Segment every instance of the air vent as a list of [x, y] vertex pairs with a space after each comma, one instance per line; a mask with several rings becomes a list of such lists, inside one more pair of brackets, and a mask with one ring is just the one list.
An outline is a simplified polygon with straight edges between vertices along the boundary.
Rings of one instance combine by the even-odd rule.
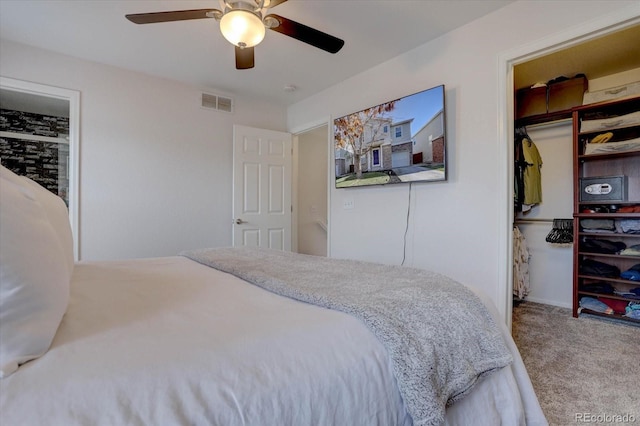
[[215, 94], [207, 93], [202, 93], [201, 102], [202, 108], [211, 109], [215, 110], [229, 113], [233, 112], [233, 99], [228, 97]]
[[232, 112], [232, 101], [230, 98], [222, 97], [218, 97], [218, 110], [228, 112]]

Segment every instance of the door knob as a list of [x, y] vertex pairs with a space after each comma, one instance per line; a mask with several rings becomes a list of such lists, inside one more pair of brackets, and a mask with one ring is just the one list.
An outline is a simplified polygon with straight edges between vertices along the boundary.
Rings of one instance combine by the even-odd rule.
[[239, 218], [237, 219], [235, 219], [234, 222], [235, 224], [240, 225], [245, 223], [249, 223]]

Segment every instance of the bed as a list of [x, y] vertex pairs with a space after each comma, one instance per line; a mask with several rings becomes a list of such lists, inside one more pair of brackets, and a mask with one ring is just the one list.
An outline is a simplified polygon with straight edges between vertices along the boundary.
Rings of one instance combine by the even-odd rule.
[[[490, 303], [482, 296], [438, 274], [406, 268], [248, 248], [223, 248], [194, 250], [170, 257], [116, 261], [73, 263], [69, 226], [64, 223], [64, 203], [33, 183], [2, 168], [0, 203], [0, 272], [2, 280], [0, 304], [0, 424], [7, 425], [427, 425], [542, 425], [547, 424], [515, 344]], [[423, 308], [423, 299], [440, 300], [435, 306]], [[436, 282], [426, 288], [415, 280]], [[447, 298], [448, 287], [454, 288], [453, 297]], [[442, 312], [455, 311], [448, 319]], [[391, 319], [389, 312], [400, 312]]]

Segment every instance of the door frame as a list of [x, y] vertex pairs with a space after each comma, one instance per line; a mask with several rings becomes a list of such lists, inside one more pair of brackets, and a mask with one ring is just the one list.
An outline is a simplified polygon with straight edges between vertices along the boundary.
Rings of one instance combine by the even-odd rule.
[[499, 159], [498, 180], [502, 186], [499, 192], [499, 206], [503, 206], [498, 210], [498, 284], [495, 300], [504, 302], [497, 305], [501, 318], [506, 318], [506, 324], [510, 329], [512, 325], [513, 293], [513, 242], [512, 238], [513, 216], [513, 190], [514, 168], [513, 162], [514, 104], [513, 87], [514, 81], [513, 74], [514, 66], [623, 29], [640, 24], [640, 3], [625, 8], [529, 44], [503, 52], [498, 55], [498, 149]]
[[74, 260], [77, 262], [81, 259], [80, 240], [79, 213], [79, 180], [80, 126], [79, 122], [80, 104], [80, 92], [78, 91], [0, 76], [0, 88], [45, 97], [61, 99], [69, 102], [69, 216], [73, 237]]

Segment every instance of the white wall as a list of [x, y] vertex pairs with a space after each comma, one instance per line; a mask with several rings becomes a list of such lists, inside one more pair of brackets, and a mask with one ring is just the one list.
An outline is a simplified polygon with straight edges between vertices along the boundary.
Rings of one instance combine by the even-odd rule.
[[277, 130], [286, 130], [286, 110], [250, 99], [236, 98], [235, 114], [226, 114], [200, 108], [200, 89], [217, 92], [216, 88], [200, 88], [53, 53], [3, 40], [0, 45], [0, 75], [7, 77], [81, 91], [80, 142], [80, 257], [85, 260], [126, 258], [173, 255], [182, 250], [193, 248], [231, 245], [231, 229], [232, 127], [234, 123]]
[[[295, 128], [330, 114], [335, 117], [441, 84], [445, 85], [447, 124], [449, 181], [444, 183], [413, 184], [406, 264], [441, 272], [487, 293], [497, 305], [502, 305], [507, 295], [499, 294], [499, 279], [507, 265], [499, 256], [503, 242], [498, 239], [505, 224], [498, 221], [507, 207], [500, 203], [500, 193], [506, 185], [499, 141], [498, 93], [505, 88], [499, 86], [498, 58], [504, 52], [533, 43], [570, 28], [626, 8], [637, 11], [637, 1], [593, 1], [577, 3], [573, 1], [518, 1], [420, 47], [340, 83], [325, 91], [288, 108], [288, 127]], [[409, 186], [331, 190], [331, 221], [330, 252], [334, 257], [363, 259], [398, 264], [403, 258], [403, 237], [409, 197]], [[344, 200], [354, 200], [354, 210], [343, 210]]]

